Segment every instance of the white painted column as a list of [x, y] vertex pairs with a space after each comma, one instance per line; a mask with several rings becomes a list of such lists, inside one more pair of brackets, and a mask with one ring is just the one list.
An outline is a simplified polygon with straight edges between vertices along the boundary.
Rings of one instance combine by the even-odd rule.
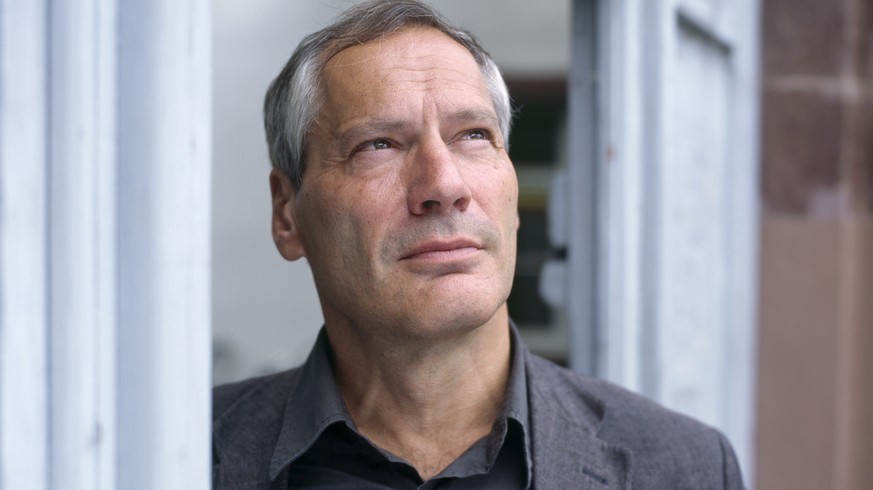
[[0, 371], [0, 489], [208, 489], [211, 469], [210, 432], [210, 90], [209, 0], [142, 2], [135, 0], [96, 0], [68, 1], [0, 0]]
[[48, 231], [46, 223], [47, 203], [46, 134], [46, 5], [41, 0], [0, 0], [0, 490], [28, 489], [43, 490], [47, 486], [48, 454], [48, 384], [47, 319], [48, 315], [47, 270]]
[[50, 487], [57, 489], [114, 489], [115, 450], [115, 355], [116, 303], [115, 148], [115, 0], [83, 0], [75, 2], [53, 2], [50, 15], [49, 154], [50, 190], [49, 201], [50, 331]]
[[210, 423], [210, 205], [210, 17], [208, 0], [158, 0], [147, 2], [124, 0], [119, 6], [118, 166], [117, 170], [118, 284], [118, 489], [207, 489], [211, 473]]

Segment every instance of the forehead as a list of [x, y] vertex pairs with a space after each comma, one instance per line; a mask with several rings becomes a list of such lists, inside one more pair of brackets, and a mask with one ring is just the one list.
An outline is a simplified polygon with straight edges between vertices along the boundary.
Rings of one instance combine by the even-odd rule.
[[347, 108], [370, 106], [398, 101], [398, 97], [423, 94], [433, 97], [451, 98], [459, 96], [482, 99], [493, 110], [488, 92], [479, 66], [468, 50], [449, 36], [435, 29], [426, 27], [408, 28], [363, 44], [357, 45], [341, 50], [326, 63], [323, 73], [327, 106], [342, 104]]

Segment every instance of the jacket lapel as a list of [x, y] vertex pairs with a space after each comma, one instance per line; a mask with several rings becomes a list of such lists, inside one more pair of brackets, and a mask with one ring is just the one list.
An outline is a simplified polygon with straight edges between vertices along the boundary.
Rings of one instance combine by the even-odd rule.
[[563, 372], [546, 375], [541, 371], [559, 369], [528, 354], [528, 376], [532, 431], [533, 471], [533, 485], [535, 489], [571, 488], [587, 490], [630, 489], [630, 474], [631, 456], [628, 450], [597, 438], [597, 429], [602, 417], [598, 410], [582, 401], [582, 395], [574, 384], [560, 385], [566, 376]]

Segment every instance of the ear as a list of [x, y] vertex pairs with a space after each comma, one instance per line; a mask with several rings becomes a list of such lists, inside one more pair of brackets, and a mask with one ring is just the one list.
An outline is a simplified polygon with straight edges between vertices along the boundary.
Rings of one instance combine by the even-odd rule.
[[269, 179], [272, 202], [272, 232], [273, 238], [279, 252], [286, 260], [293, 261], [307, 255], [301, 240], [296, 218], [296, 193], [289, 177], [282, 171], [273, 168], [270, 174]]

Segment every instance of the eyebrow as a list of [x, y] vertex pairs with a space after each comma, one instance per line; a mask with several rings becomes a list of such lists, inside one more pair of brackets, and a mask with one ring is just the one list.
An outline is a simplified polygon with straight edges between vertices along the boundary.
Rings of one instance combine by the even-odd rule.
[[350, 146], [357, 143], [360, 140], [380, 134], [396, 132], [409, 124], [401, 120], [373, 118], [367, 118], [367, 119], [348, 128], [337, 135], [337, 147], [345, 151], [351, 150]]

